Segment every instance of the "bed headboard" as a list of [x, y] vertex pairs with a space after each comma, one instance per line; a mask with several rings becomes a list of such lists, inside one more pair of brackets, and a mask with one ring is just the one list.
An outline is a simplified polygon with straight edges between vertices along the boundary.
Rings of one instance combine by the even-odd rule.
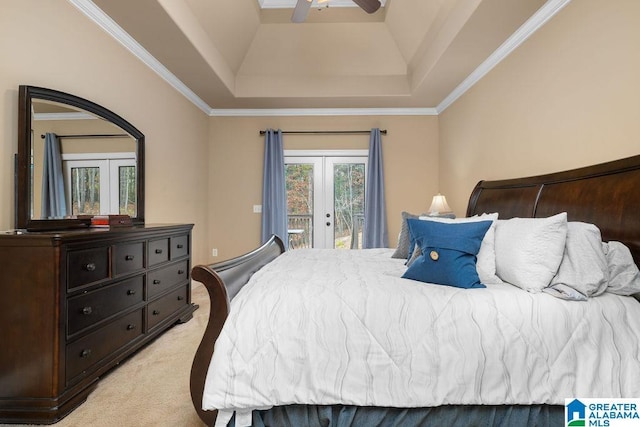
[[640, 155], [619, 160], [567, 171], [523, 178], [492, 181], [480, 181], [471, 194], [467, 210], [467, 216], [498, 211], [500, 220], [515, 217], [546, 217], [562, 212], [567, 212], [569, 221], [581, 221], [595, 224], [601, 229], [603, 241], [617, 240], [629, 247], [637, 264], [640, 265]]

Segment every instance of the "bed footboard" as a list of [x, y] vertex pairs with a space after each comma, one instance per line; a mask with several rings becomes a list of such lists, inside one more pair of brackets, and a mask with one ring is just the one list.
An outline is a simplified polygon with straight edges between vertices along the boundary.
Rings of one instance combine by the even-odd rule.
[[209, 319], [201, 342], [195, 354], [191, 370], [190, 383], [192, 402], [199, 416], [207, 426], [212, 426], [216, 420], [217, 411], [202, 411], [202, 399], [207, 371], [213, 354], [215, 342], [229, 313], [230, 301], [248, 281], [253, 274], [285, 251], [283, 242], [276, 236], [272, 236], [272, 238], [260, 247], [253, 251], [227, 261], [209, 265], [198, 265], [193, 268], [191, 274], [192, 279], [203, 283], [208, 292], [211, 304]]

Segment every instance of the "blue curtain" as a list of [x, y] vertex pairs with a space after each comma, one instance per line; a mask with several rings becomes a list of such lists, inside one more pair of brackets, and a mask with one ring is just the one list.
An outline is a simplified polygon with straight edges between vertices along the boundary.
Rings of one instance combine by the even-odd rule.
[[363, 234], [363, 248], [384, 248], [388, 247], [388, 234], [386, 214], [386, 207], [384, 189], [384, 177], [380, 129], [375, 128], [371, 130], [368, 161], [367, 186], [365, 197], [365, 214]]
[[67, 215], [67, 208], [64, 187], [64, 178], [62, 166], [60, 139], [53, 133], [46, 133], [45, 138], [43, 167], [42, 188], [42, 199], [41, 216], [44, 218], [59, 218]]
[[284, 155], [282, 136], [282, 130], [277, 130], [268, 129], [265, 134], [265, 144], [263, 178], [261, 238], [263, 244], [273, 235], [278, 235], [286, 245], [288, 241], [287, 236], [287, 204], [285, 180]]

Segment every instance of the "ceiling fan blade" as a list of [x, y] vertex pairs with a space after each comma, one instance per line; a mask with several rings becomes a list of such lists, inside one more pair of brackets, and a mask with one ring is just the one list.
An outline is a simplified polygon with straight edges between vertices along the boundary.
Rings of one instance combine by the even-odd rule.
[[381, 4], [379, 0], [351, 0], [366, 12], [370, 14], [371, 14], [377, 11], [381, 6]]
[[312, 2], [307, 0], [297, 0], [297, 2], [292, 15], [291, 21], [295, 23], [299, 23], [304, 22], [308, 14], [311, 7]]

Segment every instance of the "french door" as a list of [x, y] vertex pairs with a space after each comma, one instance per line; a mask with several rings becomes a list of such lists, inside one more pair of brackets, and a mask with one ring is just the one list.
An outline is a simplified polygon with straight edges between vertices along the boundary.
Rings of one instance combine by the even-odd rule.
[[317, 248], [336, 248], [353, 249], [362, 247], [362, 230], [364, 222], [364, 213], [365, 181], [367, 166], [367, 150], [350, 150], [337, 152], [285, 151], [285, 168], [288, 208], [288, 235], [290, 248], [312, 247]]
[[131, 153], [103, 153], [97, 159], [84, 155], [63, 155], [63, 164], [65, 180], [65, 192], [68, 197], [68, 211], [73, 215], [87, 214], [94, 215], [112, 214], [117, 213], [135, 216], [136, 180], [135, 159], [129, 157]]

